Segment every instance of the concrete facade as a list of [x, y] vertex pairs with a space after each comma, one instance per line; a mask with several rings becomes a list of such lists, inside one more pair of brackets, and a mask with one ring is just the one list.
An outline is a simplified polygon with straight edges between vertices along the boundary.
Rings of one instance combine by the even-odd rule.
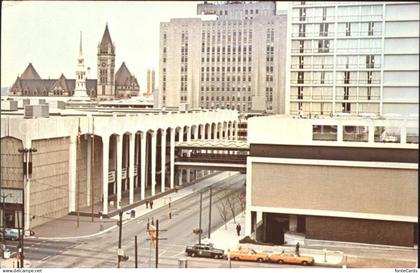
[[287, 69], [286, 114], [321, 115], [331, 115], [337, 113], [349, 113], [353, 114], [366, 113], [381, 115], [389, 113], [405, 115], [418, 114], [419, 72], [419, 2], [370, 1], [364, 2], [308, 1], [290, 3], [289, 9]]
[[[190, 129], [199, 127], [216, 128], [216, 124], [225, 125], [224, 130], [233, 132], [229, 135], [234, 136], [234, 125], [238, 119], [238, 112], [230, 110], [158, 113], [140, 113], [103, 115], [85, 110], [75, 115], [73, 113], [66, 116], [35, 119], [24, 119], [23, 117], [2, 115], [1, 120], [2, 167], [2, 188], [25, 188], [25, 226], [27, 230], [34, 226], [42, 224], [50, 219], [54, 219], [88, 206], [95, 205], [95, 213], [101, 212], [107, 216], [111, 208], [117, 209], [173, 188], [183, 182], [177, 180], [177, 171], [174, 167], [174, 145], [179, 141], [193, 137], [195, 133]], [[36, 148], [37, 152], [33, 154], [33, 173], [30, 181], [23, 177], [22, 164], [23, 156], [16, 150], [23, 148]], [[128, 203], [122, 203], [123, 196], [128, 196]], [[186, 182], [190, 181], [190, 175], [186, 175]]]
[[[408, 246], [413, 246], [416, 242], [418, 211], [418, 120], [409, 118], [377, 119], [362, 117], [351, 117], [315, 119], [306, 119], [283, 116], [254, 117], [248, 120], [248, 141], [250, 145], [250, 155], [247, 159], [247, 199], [245, 232], [267, 242], [284, 243], [284, 232], [296, 232], [304, 234], [307, 240], [328, 240]], [[365, 127], [362, 133], [357, 127]], [[262, 214], [260, 220], [256, 219]]]
[[276, 6], [274, 2], [236, 3], [220, 4], [198, 4], [197, 14], [203, 15], [199, 18], [186, 18], [172, 19], [168, 22], [162, 22], [160, 28], [160, 54], [159, 105], [171, 107], [177, 106], [181, 103], [188, 103], [192, 108], [200, 107], [208, 109], [220, 108], [224, 109], [235, 109], [241, 112], [256, 111], [267, 111], [273, 113], [284, 113], [285, 109], [284, 103], [286, 48], [286, 32], [287, 14], [276, 14]]

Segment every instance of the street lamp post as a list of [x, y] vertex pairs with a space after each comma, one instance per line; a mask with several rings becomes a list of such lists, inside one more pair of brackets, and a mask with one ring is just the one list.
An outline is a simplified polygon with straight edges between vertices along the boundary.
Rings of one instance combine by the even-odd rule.
[[[32, 153], [37, 152], [37, 149], [33, 148], [26, 148], [22, 149], [19, 149], [18, 152], [23, 153], [23, 172], [24, 180], [22, 201], [22, 227], [23, 231], [21, 237], [19, 238], [21, 247], [20, 262], [22, 268], [23, 268], [24, 260], [24, 245], [25, 225], [25, 197], [24, 199], [25, 193], [25, 186], [27, 183], [28, 187], [28, 191], [27, 193], [29, 198], [30, 191], [29, 193], [30, 180], [32, 176]], [[28, 226], [29, 228], [29, 224], [28, 222]]]

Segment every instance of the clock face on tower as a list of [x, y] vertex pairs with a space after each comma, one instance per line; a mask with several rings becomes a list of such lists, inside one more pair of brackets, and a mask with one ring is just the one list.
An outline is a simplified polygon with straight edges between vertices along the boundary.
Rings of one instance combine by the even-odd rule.
[[102, 67], [105, 67], [106, 65], [106, 63], [104, 61], [102, 64]]

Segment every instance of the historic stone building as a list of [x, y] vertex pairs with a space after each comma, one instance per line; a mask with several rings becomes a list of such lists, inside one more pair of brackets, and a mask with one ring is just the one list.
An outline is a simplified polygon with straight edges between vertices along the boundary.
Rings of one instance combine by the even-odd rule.
[[[113, 43], [109, 31], [107, 24], [102, 39], [98, 46], [97, 61], [97, 79], [87, 79], [84, 76], [86, 90], [87, 94], [93, 99], [103, 100], [107, 100], [115, 98], [127, 98], [139, 95], [139, 85], [135, 76], [131, 74], [124, 62], [115, 74], [115, 47]], [[17, 77], [9, 92], [10, 96], [73, 96], [76, 88], [76, 80], [66, 78], [62, 73], [59, 79], [42, 79], [35, 69], [31, 62], [21, 75]], [[80, 60], [83, 62], [82, 51], [82, 44], [80, 44], [80, 51], [78, 61], [77, 78], [81, 74], [79, 70]]]

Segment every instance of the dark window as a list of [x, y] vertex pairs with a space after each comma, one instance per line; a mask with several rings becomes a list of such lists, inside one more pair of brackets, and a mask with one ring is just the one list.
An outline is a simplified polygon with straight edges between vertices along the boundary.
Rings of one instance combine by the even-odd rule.
[[351, 23], [346, 23], [346, 36], [350, 36], [351, 34]]
[[305, 21], [306, 17], [306, 8], [300, 8], [299, 11], [299, 20], [301, 21]]
[[305, 37], [305, 31], [306, 27], [305, 29], [305, 24], [299, 24], [299, 37]]
[[369, 36], [373, 36], [374, 26], [374, 22], [369, 22], [368, 33]]

